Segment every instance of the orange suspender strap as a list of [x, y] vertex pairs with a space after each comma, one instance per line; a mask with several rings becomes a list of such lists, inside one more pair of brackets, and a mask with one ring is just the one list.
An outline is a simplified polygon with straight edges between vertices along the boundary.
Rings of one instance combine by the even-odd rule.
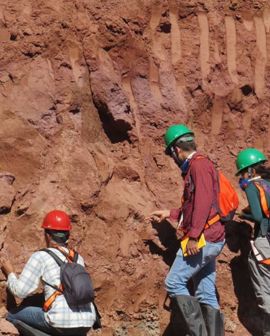
[[269, 210], [267, 201], [264, 188], [259, 184], [259, 183], [255, 182], [254, 183], [258, 190], [260, 195], [260, 201], [261, 205], [264, 215], [268, 218], [270, 218], [270, 210]]
[[60, 247], [58, 247], [58, 250], [67, 258], [68, 262], [73, 262], [75, 255], [75, 251], [72, 249], [70, 249], [68, 253], [62, 248]]
[[[210, 220], [205, 224], [204, 229], [205, 230], [209, 228], [210, 226], [214, 224], [220, 220], [220, 215], [218, 214], [216, 215]], [[185, 234], [183, 238], [180, 240], [183, 240], [188, 237], [188, 234]], [[182, 230], [180, 229], [182, 228], [178, 229], [183, 232], [186, 233]]]
[[214, 224], [220, 220], [220, 216], [221, 215], [217, 214], [215, 216], [206, 223], [204, 229], [208, 229], [210, 226]]
[[270, 265], [270, 258], [268, 259], [267, 259], [260, 261], [260, 263], [266, 265]]
[[60, 290], [54, 292], [45, 302], [43, 306], [44, 313], [45, 312], [47, 312], [51, 307], [54, 301], [56, 300], [57, 296], [61, 295], [62, 293], [62, 285], [60, 285], [59, 288]]
[[68, 259], [72, 262], [74, 260], [75, 256], [75, 251], [72, 249], [69, 250]]

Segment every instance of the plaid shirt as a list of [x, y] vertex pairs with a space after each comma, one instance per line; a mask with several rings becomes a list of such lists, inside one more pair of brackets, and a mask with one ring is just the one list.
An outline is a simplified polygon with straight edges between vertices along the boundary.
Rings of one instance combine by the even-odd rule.
[[[38, 251], [31, 256], [18, 279], [14, 273], [9, 274], [7, 283], [8, 287], [12, 294], [20, 298], [25, 298], [39, 288], [40, 280], [44, 280], [50, 284], [57, 286], [60, 284], [60, 268], [52, 257], [43, 251]], [[55, 328], [67, 328], [90, 327], [95, 323], [96, 316], [95, 310], [92, 304], [89, 304], [80, 306], [76, 309], [70, 309], [63, 295], [58, 295], [50, 310], [45, 313], [45, 318], [48, 323]], [[53, 294], [55, 290], [44, 283], [45, 299], [46, 300]], [[65, 256], [55, 248], [49, 248], [55, 253], [64, 261], [66, 260]], [[79, 255], [78, 263], [84, 266], [83, 258]]]

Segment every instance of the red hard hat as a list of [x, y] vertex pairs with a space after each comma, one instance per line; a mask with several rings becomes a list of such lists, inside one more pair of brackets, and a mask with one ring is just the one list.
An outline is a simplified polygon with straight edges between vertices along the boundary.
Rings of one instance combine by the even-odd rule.
[[64, 231], [70, 231], [72, 228], [69, 216], [63, 211], [59, 210], [53, 210], [46, 215], [43, 221], [42, 228], [46, 229]]

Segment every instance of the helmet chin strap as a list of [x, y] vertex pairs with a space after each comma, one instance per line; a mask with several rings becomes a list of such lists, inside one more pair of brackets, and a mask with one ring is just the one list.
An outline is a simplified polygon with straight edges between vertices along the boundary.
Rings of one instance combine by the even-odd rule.
[[174, 147], [172, 145], [171, 150], [171, 154], [175, 162], [180, 169], [182, 165], [184, 161], [184, 160], [179, 159], [179, 158], [176, 151]]
[[248, 177], [249, 179], [252, 178], [253, 168], [249, 167], [247, 173], [248, 171]]

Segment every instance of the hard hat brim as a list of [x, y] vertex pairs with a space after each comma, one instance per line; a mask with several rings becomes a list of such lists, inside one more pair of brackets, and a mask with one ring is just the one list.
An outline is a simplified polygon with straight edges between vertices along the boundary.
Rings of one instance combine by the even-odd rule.
[[254, 167], [260, 164], [262, 164], [268, 161], [269, 160], [265, 159], [260, 161], [259, 161], [255, 163], [242, 168], [238, 170], [235, 174], [235, 176], [239, 176], [243, 171], [251, 167]]
[[170, 143], [168, 145], [165, 150], [165, 154], [168, 155], [170, 154], [170, 149], [175, 143], [178, 139], [186, 136], [191, 136], [193, 139], [185, 142], [193, 141], [195, 137], [193, 132], [189, 132], [187, 133], [186, 133], [177, 137]]

